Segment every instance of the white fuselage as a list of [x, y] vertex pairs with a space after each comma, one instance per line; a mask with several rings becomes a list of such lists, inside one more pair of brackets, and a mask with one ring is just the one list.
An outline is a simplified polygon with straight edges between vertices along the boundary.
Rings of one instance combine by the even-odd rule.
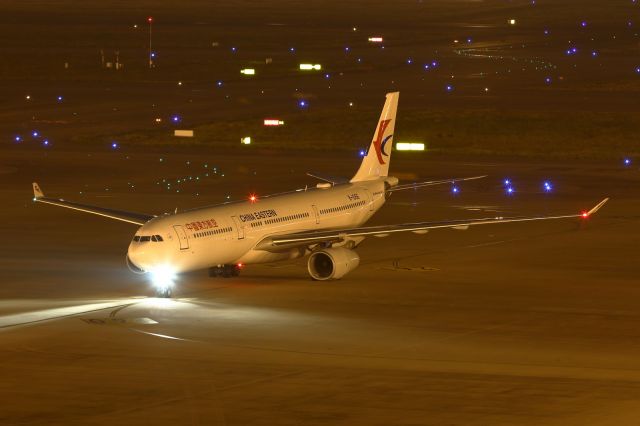
[[257, 244], [267, 236], [325, 229], [347, 228], [362, 225], [385, 203], [385, 177], [377, 179], [322, 188], [305, 189], [250, 201], [236, 202], [201, 208], [175, 214], [167, 214], [154, 218], [140, 227], [128, 249], [128, 260], [141, 270], [148, 271], [158, 266], [169, 265], [176, 272], [195, 270], [228, 264], [243, 264], [271, 262], [295, 258], [305, 254], [306, 248], [284, 249], [281, 253], [253, 249]]

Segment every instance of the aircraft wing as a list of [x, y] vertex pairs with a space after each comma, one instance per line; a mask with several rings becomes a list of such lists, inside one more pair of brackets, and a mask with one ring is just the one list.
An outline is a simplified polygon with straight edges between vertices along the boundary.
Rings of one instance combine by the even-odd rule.
[[482, 175], [480, 176], [469, 177], [461, 178], [455, 178], [438, 180], [430, 181], [399, 185], [387, 189], [387, 192], [392, 192], [410, 189], [416, 189], [422, 187], [438, 185], [445, 184], [452, 184], [456, 182], [466, 181], [480, 179], [484, 178], [488, 175]]
[[34, 201], [68, 208], [84, 212], [98, 215], [122, 221], [139, 225], [142, 225], [156, 216], [144, 214], [117, 210], [93, 206], [67, 201], [62, 199], [58, 199], [45, 197], [38, 184], [34, 182], [33, 184], [34, 196]]
[[325, 231], [305, 232], [270, 236], [262, 240], [255, 248], [261, 250], [278, 252], [288, 248], [325, 243], [339, 242], [349, 238], [373, 236], [383, 237], [393, 233], [404, 232], [425, 233], [432, 229], [447, 228], [466, 230], [471, 226], [492, 224], [522, 222], [576, 218], [581, 218], [585, 219], [596, 213], [610, 198], [606, 198], [589, 210], [578, 214], [570, 214], [549, 216], [511, 217], [500, 217], [452, 220], [411, 223], [329, 230]]

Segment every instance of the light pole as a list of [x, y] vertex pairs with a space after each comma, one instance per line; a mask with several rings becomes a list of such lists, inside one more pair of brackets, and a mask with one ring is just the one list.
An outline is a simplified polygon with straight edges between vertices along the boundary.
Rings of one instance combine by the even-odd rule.
[[149, 47], [148, 54], [149, 68], [153, 68], [152, 48], [152, 29], [153, 17], [149, 16], [147, 20], [149, 25]]

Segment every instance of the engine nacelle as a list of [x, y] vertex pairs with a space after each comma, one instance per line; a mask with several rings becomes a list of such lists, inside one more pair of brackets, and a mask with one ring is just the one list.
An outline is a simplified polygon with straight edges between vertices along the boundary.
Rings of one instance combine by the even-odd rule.
[[313, 279], [322, 281], [324, 280], [339, 279], [358, 266], [360, 260], [359, 256], [355, 251], [340, 247], [336, 248], [332, 248], [316, 251], [311, 254], [308, 260], [308, 269], [309, 273]]
[[146, 271], [142, 269], [135, 264], [131, 261], [128, 255], [126, 257], [126, 264], [129, 270], [137, 274], [142, 274], [146, 273]]

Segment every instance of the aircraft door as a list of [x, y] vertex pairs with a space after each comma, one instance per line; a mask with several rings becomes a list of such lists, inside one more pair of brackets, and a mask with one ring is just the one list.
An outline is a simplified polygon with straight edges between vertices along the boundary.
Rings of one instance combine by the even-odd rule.
[[369, 205], [369, 209], [370, 211], [374, 211], [375, 209], [374, 205], [375, 203], [374, 197], [372, 195], [371, 191], [367, 188], [363, 188], [363, 190], [366, 196], [367, 201]]
[[180, 250], [184, 250], [189, 249], [189, 244], [188, 237], [186, 233], [181, 225], [174, 225], [173, 227], [175, 231], [178, 236], [178, 239], [180, 243]]
[[316, 224], [319, 224], [320, 222], [320, 218], [318, 209], [316, 205], [312, 205], [312, 210], [315, 217]]
[[235, 226], [237, 230], [238, 240], [244, 239], [245, 235], [244, 223], [238, 220], [237, 216], [232, 216], [232, 219]]

